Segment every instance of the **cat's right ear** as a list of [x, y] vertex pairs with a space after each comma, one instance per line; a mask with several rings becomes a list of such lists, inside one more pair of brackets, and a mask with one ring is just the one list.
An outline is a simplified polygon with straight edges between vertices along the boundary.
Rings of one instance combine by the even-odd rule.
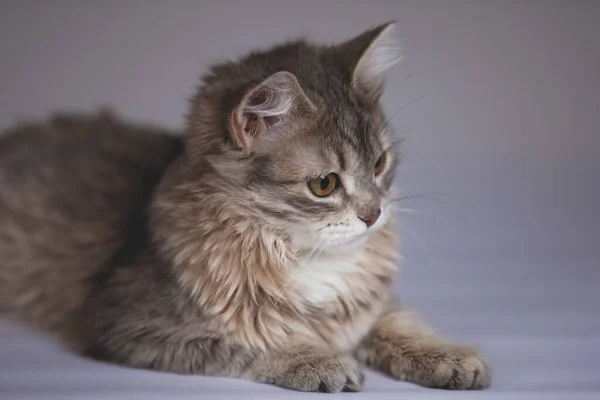
[[303, 91], [295, 75], [286, 71], [281, 71], [270, 76], [256, 86], [247, 91], [239, 104], [232, 112], [229, 125], [233, 138], [241, 150], [249, 151], [254, 143], [267, 135], [273, 135], [280, 134], [294, 117], [304, 114], [315, 112], [316, 108]]
[[338, 46], [338, 51], [341, 58], [344, 62], [351, 70], [351, 83], [353, 88], [359, 92], [372, 98], [378, 98], [381, 94], [381, 87], [383, 83], [383, 73], [388, 69], [401, 60], [401, 50], [396, 31], [396, 23], [392, 21], [368, 30], [356, 37]]

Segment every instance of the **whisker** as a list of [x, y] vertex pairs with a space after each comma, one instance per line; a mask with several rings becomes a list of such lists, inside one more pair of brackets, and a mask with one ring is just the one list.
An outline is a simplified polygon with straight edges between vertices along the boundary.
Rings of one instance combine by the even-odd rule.
[[437, 214], [432, 212], [422, 211], [413, 209], [392, 207], [392, 210], [395, 212], [408, 214], [412, 214], [425, 215], [437, 218], [441, 220], [443, 220], [443, 218]]
[[[427, 263], [428, 269], [431, 265], [431, 254], [424, 238], [417, 232], [415, 228], [410, 226], [404, 219], [398, 225], [419, 242], [422, 249], [424, 249], [427, 257]], [[408, 229], [411, 228], [412, 230]]]
[[384, 123], [387, 126], [389, 126], [392, 120], [401, 112], [409, 106], [420, 100], [424, 99], [424, 96], [420, 96], [410, 100], [402, 106], [397, 111], [393, 113], [391, 117], [387, 119]]
[[389, 200], [389, 202], [397, 202], [418, 199], [425, 199], [433, 201], [441, 201], [441, 200], [434, 197], [435, 196], [447, 196], [451, 195], [450, 193], [440, 192], [430, 192], [428, 193], [420, 193], [412, 195], [403, 196], [395, 198]]

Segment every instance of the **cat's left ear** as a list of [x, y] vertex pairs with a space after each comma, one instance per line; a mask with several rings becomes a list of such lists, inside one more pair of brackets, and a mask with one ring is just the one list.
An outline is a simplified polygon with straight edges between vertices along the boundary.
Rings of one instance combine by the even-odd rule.
[[352, 71], [351, 79], [353, 88], [363, 94], [378, 97], [381, 93], [381, 88], [383, 81], [383, 73], [402, 59], [401, 50], [397, 34], [395, 22], [389, 22], [366, 31], [354, 38], [338, 46], [339, 51], [342, 57]]
[[303, 91], [295, 75], [286, 71], [281, 71], [273, 74], [257, 85], [247, 91], [239, 104], [233, 111], [230, 118], [230, 129], [233, 137], [240, 149], [250, 151], [254, 143], [262, 138], [281, 133], [295, 118], [299, 118], [315, 112], [316, 108]]

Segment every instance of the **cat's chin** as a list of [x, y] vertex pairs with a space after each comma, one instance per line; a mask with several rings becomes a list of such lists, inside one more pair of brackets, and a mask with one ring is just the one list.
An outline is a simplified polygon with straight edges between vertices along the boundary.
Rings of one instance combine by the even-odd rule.
[[368, 234], [363, 234], [359, 236], [344, 242], [337, 245], [331, 249], [331, 254], [335, 256], [345, 256], [350, 254], [363, 248], [365, 245], [370, 235]]
[[[346, 239], [342, 242], [335, 243], [320, 249], [319, 252], [318, 258], [326, 258], [340, 256], [346, 256], [363, 248], [371, 234], [371, 232], [364, 232], [366, 233], [359, 234], [349, 239]], [[310, 249], [298, 249], [297, 253], [303, 255], [310, 254], [314, 254], [314, 250]]]

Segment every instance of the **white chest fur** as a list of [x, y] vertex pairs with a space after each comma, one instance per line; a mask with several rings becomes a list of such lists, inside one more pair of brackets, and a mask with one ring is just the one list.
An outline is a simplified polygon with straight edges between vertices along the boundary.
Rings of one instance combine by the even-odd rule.
[[322, 256], [315, 259], [309, 259], [301, 263], [298, 270], [294, 272], [290, 279], [290, 286], [294, 287], [301, 298], [312, 305], [319, 307], [335, 300], [340, 296], [351, 298], [362, 292], [361, 288], [365, 283], [364, 278], [370, 273], [365, 269], [366, 253], [362, 248], [348, 255], [331, 257]]
[[396, 270], [396, 260], [393, 236], [387, 231], [381, 231], [368, 242], [363, 245], [359, 245], [337, 256], [321, 256], [315, 259], [302, 261], [288, 278], [289, 290], [293, 290], [300, 301], [316, 311], [311, 313], [312, 327], [319, 335], [312, 336], [311, 340], [325, 339], [326, 344], [341, 351], [347, 351], [355, 347], [360, 340], [365, 336], [382, 311], [389, 296], [389, 288]]

